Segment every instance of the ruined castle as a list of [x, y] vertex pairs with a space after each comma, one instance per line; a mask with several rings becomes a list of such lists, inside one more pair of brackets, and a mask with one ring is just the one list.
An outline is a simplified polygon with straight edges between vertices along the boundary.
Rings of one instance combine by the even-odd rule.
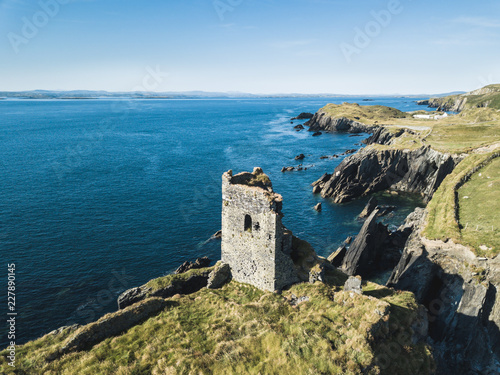
[[267, 291], [277, 291], [298, 281], [297, 275], [291, 258], [292, 244], [292, 233], [285, 228], [281, 221], [282, 215], [282, 196], [273, 191], [271, 182], [261, 168], [254, 168], [253, 173], [245, 172], [233, 175], [231, 170], [223, 174], [222, 181], [222, 261], [230, 265], [232, 276], [236, 281], [250, 284]]

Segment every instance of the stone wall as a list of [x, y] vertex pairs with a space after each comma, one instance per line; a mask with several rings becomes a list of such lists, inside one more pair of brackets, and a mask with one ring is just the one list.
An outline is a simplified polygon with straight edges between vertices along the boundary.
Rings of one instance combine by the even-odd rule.
[[256, 168], [253, 173], [243, 173], [233, 176], [231, 171], [224, 173], [222, 184], [223, 203], [222, 208], [222, 261], [230, 265], [233, 279], [237, 281], [251, 284], [261, 289], [271, 291], [279, 290], [286, 286], [298, 281], [290, 255], [292, 235], [283, 226], [281, 222], [282, 215], [281, 211], [282, 199], [281, 195], [274, 193], [270, 181], [260, 168]]

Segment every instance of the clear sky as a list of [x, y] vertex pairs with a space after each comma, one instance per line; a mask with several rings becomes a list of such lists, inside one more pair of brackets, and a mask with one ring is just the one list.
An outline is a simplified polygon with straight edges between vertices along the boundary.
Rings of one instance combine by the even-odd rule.
[[496, 0], [419, 0], [103, 0], [0, 0], [0, 90], [16, 91], [36, 89], [59, 90], [83, 89], [90, 90], [130, 91], [143, 87], [159, 91], [235, 91], [259, 93], [420, 94], [474, 89], [490, 83], [500, 83], [500, 1]]

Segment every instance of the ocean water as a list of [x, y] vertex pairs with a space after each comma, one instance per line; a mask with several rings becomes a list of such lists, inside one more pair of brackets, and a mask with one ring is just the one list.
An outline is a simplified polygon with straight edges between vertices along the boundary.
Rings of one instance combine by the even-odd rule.
[[[207, 255], [214, 260], [220, 259], [220, 242], [208, 240], [220, 228], [221, 194], [221, 176], [224, 171], [250, 171], [256, 166], [262, 167], [272, 180], [275, 191], [284, 196], [284, 224], [298, 236], [310, 242], [320, 255], [329, 255], [347, 236], [357, 234], [362, 224], [355, 219], [368, 199], [362, 199], [339, 206], [324, 200], [322, 213], [315, 212], [312, 207], [323, 199], [312, 194], [310, 184], [326, 172], [332, 172], [343, 158], [320, 160], [321, 155], [339, 154], [349, 149], [360, 148], [363, 137], [351, 137], [347, 134], [325, 134], [315, 138], [308, 131], [295, 132], [290, 119], [303, 111], [314, 112], [329, 102], [360, 101], [350, 98], [290, 99], [172, 100], [0, 100], [0, 267], [1, 313], [7, 314], [7, 263], [16, 263], [17, 344], [36, 338], [63, 325], [88, 323], [115, 309], [117, 295], [127, 289], [171, 272], [184, 261]], [[413, 197], [382, 196], [380, 202], [400, 206], [388, 223], [397, 225], [420, 201]], [[384, 104], [404, 110], [421, 109], [409, 98], [375, 98], [362, 104]], [[306, 171], [282, 173], [281, 167], [301, 164], [308, 167]], [[7, 324], [0, 327], [0, 345], [7, 346]], [[294, 157], [302, 152], [307, 157], [301, 162], [295, 161]]]

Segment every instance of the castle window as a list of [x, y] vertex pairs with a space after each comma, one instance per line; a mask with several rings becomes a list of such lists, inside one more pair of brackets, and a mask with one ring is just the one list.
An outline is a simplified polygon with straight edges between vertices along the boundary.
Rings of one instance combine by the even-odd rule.
[[252, 221], [251, 216], [247, 214], [246, 216], [245, 214], [244, 226], [244, 230], [250, 232], [252, 231]]

